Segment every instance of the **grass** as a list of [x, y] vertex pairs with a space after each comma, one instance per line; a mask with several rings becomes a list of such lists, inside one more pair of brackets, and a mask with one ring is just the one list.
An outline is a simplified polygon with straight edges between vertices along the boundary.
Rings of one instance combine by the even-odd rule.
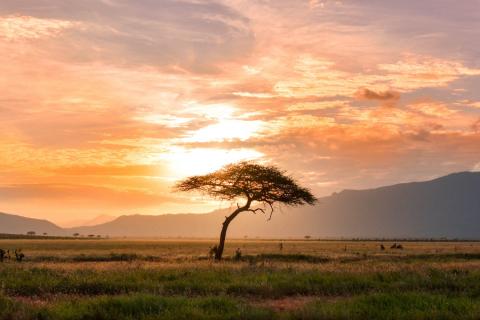
[[[22, 248], [27, 260], [21, 263], [9, 261], [0, 264], [0, 319], [432, 319], [480, 319], [480, 243], [442, 242], [411, 242], [404, 244], [405, 250], [379, 250], [379, 242], [284, 241], [284, 249], [280, 252], [277, 241], [250, 240], [244, 241], [235, 240], [228, 243], [227, 258], [223, 263], [214, 263], [205, 256], [212, 240], [106, 240], [98, 241], [17, 239], [19, 240], [0, 240], [0, 248]], [[239, 261], [232, 258], [235, 248], [241, 248], [243, 255]]]
[[319, 256], [310, 255], [294, 253], [295, 254], [282, 254], [278, 253], [270, 254], [263, 253], [255, 256], [250, 255], [244, 256], [239, 260], [249, 261], [250, 263], [270, 261], [283, 262], [292, 262], [299, 263], [297, 262], [318, 263], [322, 263], [329, 262], [331, 259], [325, 257]]
[[294, 319], [343, 319], [356, 320], [371, 319], [369, 320], [384, 319], [403, 319], [407, 320], [412, 319], [426, 319], [478, 319], [480, 316], [480, 301], [477, 299], [444, 295], [412, 292], [402, 293], [377, 294], [365, 295], [346, 300], [330, 303], [322, 301], [317, 301], [308, 305], [304, 308], [295, 312], [290, 316]]
[[0, 298], [0, 318], [5, 319], [50, 319], [81, 320], [166, 319], [350, 319], [354, 320], [369, 319], [473, 319], [478, 319], [480, 315], [480, 301], [463, 297], [455, 297], [436, 294], [432, 295], [413, 292], [405, 293], [363, 295], [347, 299], [340, 299], [332, 302], [324, 299], [317, 299], [296, 310], [275, 311], [265, 307], [252, 305], [245, 301], [223, 296], [215, 297], [188, 298], [182, 297], [164, 297], [155, 295], [107, 296], [59, 301], [45, 305], [39, 305], [17, 302], [7, 298]]
[[165, 269], [148, 269], [130, 268], [107, 270], [84, 269], [70, 270], [59, 270], [38, 267], [30, 268], [6, 267], [0, 269], [0, 281], [3, 293], [12, 296], [40, 296], [60, 294], [65, 295], [115, 295], [133, 293], [152, 293], [164, 295], [201, 296], [216, 295], [268, 297], [280, 298], [285, 296], [306, 295], [333, 296], [345, 296], [373, 292], [392, 292], [415, 291], [439, 293], [459, 293], [473, 297], [480, 297], [480, 270], [468, 271], [432, 269], [424, 272], [408, 271], [355, 273], [321, 272], [314, 270], [297, 270], [293, 268], [249, 267], [239, 268], [181, 268], [177, 270]]
[[91, 320], [156, 319], [242, 319], [270, 319], [274, 316], [273, 312], [266, 309], [256, 308], [227, 297], [190, 298], [178, 297], [164, 297], [149, 295], [138, 295], [134, 296], [99, 297], [94, 299], [80, 299], [56, 302], [45, 306], [34, 306], [16, 302], [6, 298], [0, 299], [0, 318], [5, 319], [37, 319]]

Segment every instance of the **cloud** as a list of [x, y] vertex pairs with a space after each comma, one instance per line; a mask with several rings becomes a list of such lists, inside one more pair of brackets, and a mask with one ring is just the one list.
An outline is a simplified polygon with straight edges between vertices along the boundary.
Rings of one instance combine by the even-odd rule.
[[26, 16], [8, 16], [6, 17], [0, 17], [0, 37], [9, 41], [23, 40], [28, 39], [36, 39], [59, 36], [64, 30], [71, 28], [78, 24], [67, 21], [52, 19], [42, 19]]
[[328, 100], [324, 101], [318, 101], [312, 102], [308, 101], [304, 102], [299, 102], [289, 105], [287, 108], [288, 111], [309, 111], [322, 110], [338, 108], [345, 107], [349, 105], [349, 101], [339, 100]]
[[332, 20], [342, 26], [348, 25], [356, 32], [356, 36], [371, 40], [349, 50], [358, 52], [353, 58], [353, 62], [359, 64], [368, 56], [368, 51], [376, 51], [372, 59], [382, 56], [387, 51], [390, 56], [404, 52], [406, 48], [419, 54], [434, 56], [440, 56], [446, 59], [460, 59], [470, 64], [477, 64], [478, 48], [471, 40], [480, 37], [480, 14], [478, 8], [478, 1], [427, 0], [413, 3], [407, 1], [387, 2], [379, 0], [366, 1], [329, 1], [328, 3], [341, 3], [333, 10], [316, 10], [314, 17], [316, 23]]
[[[248, 53], [251, 49], [254, 37], [249, 25], [249, 21], [238, 12], [225, 5], [214, 2], [193, 2], [170, 0], [153, 1], [149, 0], [129, 0], [107, 1], [88, 0], [80, 1], [40, 0], [33, 3], [27, 0], [19, 0], [0, 4], [0, 15], [21, 15], [26, 17], [23, 24], [16, 23], [10, 27], [11, 31], [18, 30], [35, 35], [52, 29], [48, 24], [58, 24], [58, 20], [65, 24], [73, 24], [77, 26], [46, 42], [43, 49], [46, 54], [78, 62], [101, 62], [106, 64], [127, 65], [136, 65], [184, 70], [191, 72], [213, 72], [217, 70], [220, 63], [236, 59]], [[29, 25], [36, 25], [33, 29]]]
[[78, 202], [87, 205], [86, 199], [90, 199], [89, 202], [102, 206], [109, 206], [113, 208], [120, 208], [122, 207], [133, 208], [141, 206], [157, 206], [166, 202], [177, 201], [170, 194], [153, 194], [148, 192], [137, 190], [116, 190], [111, 188], [82, 185], [38, 184], [17, 184], [15, 185], [6, 185], [0, 186], [0, 198], [4, 201], [18, 201], [16, 200], [26, 201], [38, 199], [43, 201], [55, 199], [59, 204], [60, 202], [73, 203]]
[[400, 91], [410, 91], [423, 88], [436, 87], [445, 87], [450, 83], [463, 77], [474, 76], [480, 75], [480, 69], [476, 68], [470, 68], [466, 66], [461, 62], [453, 60], [442, 59], [429, 56], [424, 56], [408, 54], [401, 60], [394, 63], [384, 64], [378, 65], [378, 70], [388, 72], [384, 77], [393, 87]]
[[87, 165], [85, 166], [74, 166], [60, 167], [51, 169], [53, 173], [69, 176], [115, 176], [138, 177], [156, 177], [164, 175], [167, 171], [164, 167], [157, 165], [141, 165], [107, 166], [105, 165], [101, 166]]
[[472, 130], [475, 132], [480, 132], [480, 117], [479, 119], [475, 121], [472, 125]]
[[365, 99], [388, 100], [394, 100], [401, 92], [410, 92], [425, 88], [441, 88], [461, 78], [480, 75], [480, 69], [466, 67], [459, 61], [441, 59], [432, 57], [411, 55], [407, 55], [401, 60], [394, 63], [384, 64], [378, 64], [375, 69], [362, 73], [343, 70], [330, 60], [310, 55], [305, 55], [297, 58], [293, 65], [293, 70], [287, 78], [276, 82], [273, 90], [280, 97], [300, 98], [313, 97], [329, 97], [342, 96], [347, 97], [360, 96]]
[[429, 101], [427, 102], [421, 102], [410, 104], [408, 107], [412, 110], [420, 112], [427, 116], [447, 119], [451, 119], [452, 115], [458, 112], [450, 108], [444, 103], [433, 101]]
[[463, 100], [462, 100], [456, 103], [458, 105], [471, 107], [470, 108], [480, 109], [480, 102], [475, 101], [471, 101], [467, 99]]
[[400, 93], [391, 90], [375, 92], [366, 88], [363, 88], [356, 92], [356, 98], [362, 100], [374, 100], [385, 101], [396, 100], [400, 99]]

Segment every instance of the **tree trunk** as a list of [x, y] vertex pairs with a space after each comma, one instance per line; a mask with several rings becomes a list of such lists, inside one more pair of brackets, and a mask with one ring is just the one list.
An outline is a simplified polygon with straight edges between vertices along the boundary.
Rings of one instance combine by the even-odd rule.
[[217, 250], [215, 254], [215, 260], [220, 261], [222, 258], [223, 253], [224, 249], [224, 245], [226, 237], [227, 229], [230, 222], [229, 217], [223, 222], [222, 227], [219, 243], [217, 247]]
[[238, 207], [238, 209], [233, 212], [230, 216], [226, 217], [225, 221], [223, 222], [218, 247], [217, 245], [217, 250], [215, 253], [215, 260], [220, 261], [222, 258], [227, 231], [229, 225], [232, 220], [241, 212], [249, 210], [251, 202], [250, 198], [246, 204], [246, 205], [242, 207]]

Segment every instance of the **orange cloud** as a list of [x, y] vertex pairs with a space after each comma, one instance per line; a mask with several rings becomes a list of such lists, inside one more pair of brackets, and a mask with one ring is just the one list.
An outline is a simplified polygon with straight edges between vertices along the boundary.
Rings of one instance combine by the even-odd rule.
[[42, 19], [29, 16], [7, 16], [5, 17], [0, 17], [0, 39], [4, 39], [8, 41], [35, 39], [58, 36], [62, 32], [67, 29], [74, 27], [77, 27], [81, 24], [65, 20], [51, 19]]
[[404, 56], [405, 59], [392, 64], [381, 64], [378, 66], [379, 70], [387, 72], [386, 78], [391, 84], [395, 88], [401, 91], [409, 91], [422, 88], [435, 87], [443, 87], [456, 80], [462, 77], [480, 75], [480, 69], [470, 68], [464, 66], [461, 62], [436, 58], [427, 56], [409, 55]]
[[368, 89], [367, 88], [363, 88], [358, 91], [357, 90], [356, 97], [357, 99], [366, 100], [378, 100], [382, 101], [389, 100], [397, 100], [400, 98], [400, 94], [398, 92], [389, 90], [385, 91], [376, 92]]
[[63, 175], [72, 176], [117, 176], [140, 177], [156, 177], [160, 176], [165, 175], [166, 169], [159, 166], [151, 165], [136, 165], [114, 166], [113, 165], [107, 166], [96, 166], [91, 165], [87, 166], [80, 166], [58, 167], [52, 169], [52, 172]]

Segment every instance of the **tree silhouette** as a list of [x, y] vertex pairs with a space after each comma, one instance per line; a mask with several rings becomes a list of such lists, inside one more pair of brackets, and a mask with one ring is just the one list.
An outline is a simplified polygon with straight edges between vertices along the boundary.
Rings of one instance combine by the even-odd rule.
[[[235, 217], [242, 212], [261, 212], [265, 214], [269, 212], [269, 220], [271, 219], [274, 209], [276, 203], [291, 206], [297, 206], [306, 204], [314, 205], [317, 200], [307, 188], [300, 187], [294, 179], [290, 177], [283, 171], [274, 166], [267, 166], [245, 161], [235, 164], [228, 165], [217, 171], [203, 176], [193, 176], [177, 183], [175, 189], [179, 191], [197, 191], [203, 194], [219, 200], [233, 201], [239, 199], [245, 199], [245, 204], [241, 206], [237, 202], [237, 209], [228, 216], [226, 216], [222, 226], [219, 243], [215, 254], [215, 260], [221, 260], [228, 226]], [[263, 205], [263, 208], [256, 206], [259, 204]]]

